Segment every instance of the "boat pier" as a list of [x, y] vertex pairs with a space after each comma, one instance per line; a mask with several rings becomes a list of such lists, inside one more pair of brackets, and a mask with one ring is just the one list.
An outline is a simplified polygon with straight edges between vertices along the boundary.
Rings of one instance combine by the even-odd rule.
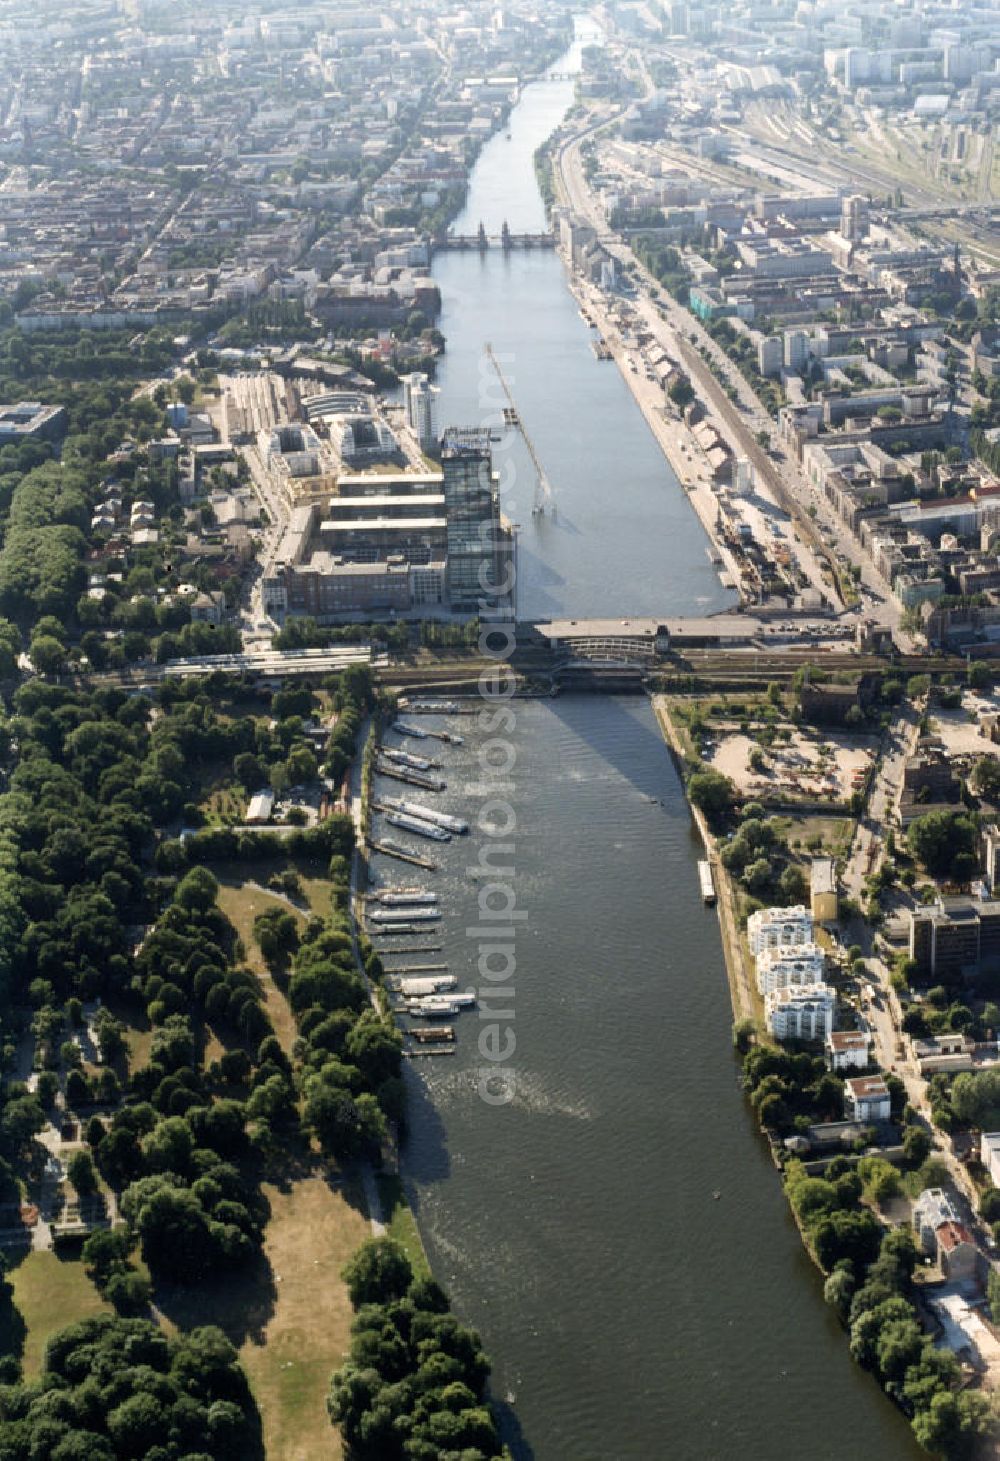
[[373, 840], [368, 843], [370, 849], [397, 860], [420, 867], [428, 871], [437, 871], [438, 864], [423, 855], [409, 851], [396, 844]]
[[446, 789], [446, 783], [443, 778], [412, 770], [405, 769], [386, 761], [380, 757], [376, 762], [376, 770], [379, 774], [406, 784], [413, 785], [425, 790], [440, 791]]
[[386, 971], [388, 976], [418, 974], [447, 973], [448, 965], [444, 963], [424, 963], [422, 964], [404, 964], [396, 965], [391, 969]]

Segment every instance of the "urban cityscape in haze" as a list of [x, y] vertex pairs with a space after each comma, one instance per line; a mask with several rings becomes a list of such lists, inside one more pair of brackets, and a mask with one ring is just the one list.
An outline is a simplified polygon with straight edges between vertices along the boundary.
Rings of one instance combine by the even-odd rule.
[[0, 1461], [824, 1461], [1000, 1458], [1000, 0], [408, 0], [61, 0], [0, 0]]

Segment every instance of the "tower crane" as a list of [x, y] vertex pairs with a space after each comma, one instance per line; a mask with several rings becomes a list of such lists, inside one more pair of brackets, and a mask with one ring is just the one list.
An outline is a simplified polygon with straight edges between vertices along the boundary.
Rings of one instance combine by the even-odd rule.
[[547, 509], [554, 514], [555, 506], [552, 486], [539, 459], [537, 452], [517, 408], [510, 386], [491, 344], [487, 343], [485, 347], [486, 354], [497, 375], [508, 403], [508, 410], [504, 413], [510, 425], [516, 426], [520, 431], [536, 474], [535, 494], [532, 512], [532, 516], [542, 516]]

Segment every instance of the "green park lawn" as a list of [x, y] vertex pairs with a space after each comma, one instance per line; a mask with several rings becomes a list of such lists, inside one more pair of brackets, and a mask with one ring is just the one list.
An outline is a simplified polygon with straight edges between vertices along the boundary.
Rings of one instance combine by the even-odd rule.
[[100, 1296], [86, 1273], [81, 1260], [58, 1257], [54, 1252], [30, 1252], [12, 1268], [13, 1306], [0, 1314], [0, 1350], [21, 1355], [26, 1380], [31, 1380], [40, 1373], [46, 1344], [52, 1335], [81, 1320], [103, 1313], [112, 1314], [113, 1310]]

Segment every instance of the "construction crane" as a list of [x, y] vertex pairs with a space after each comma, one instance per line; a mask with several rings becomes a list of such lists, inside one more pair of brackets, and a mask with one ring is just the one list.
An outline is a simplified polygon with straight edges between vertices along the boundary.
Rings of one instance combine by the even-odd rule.
[[532, 511], [532, 516], [543, 516], [547, 508], [554, 516], [555, 508], [552, 488], [518, 410], [509, 384], [491, 344], [487, 343], [485, 347], [486, 354], [496, 373], [508, 402], [508, 407], [504, 413], [506, 423], [519, 429], [528, 452], [536, 474], [535, 496]]

